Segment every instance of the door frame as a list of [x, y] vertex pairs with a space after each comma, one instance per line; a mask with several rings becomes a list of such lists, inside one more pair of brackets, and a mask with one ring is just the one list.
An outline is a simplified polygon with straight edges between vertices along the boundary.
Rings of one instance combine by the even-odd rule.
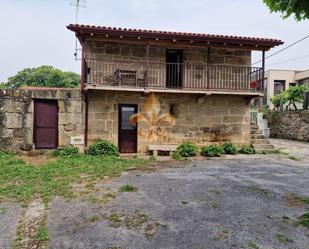
[[[183, 49], [167, 48], [166, 49], [165, 54], [166, 72], [166, 82], [165, 86], [169, 88], [181, 88], [183, 87], [184, 71], [184, 65], [183, 67], [184, 59], [184, 51]], [[175, 69], [179, 77], [176, 81], [176, 86], [172, 85], [169, 85], [168, 87], [168, 63], [172, 63], [179, 64]], [[177, 53], [180, 57], [180, 62], [168, 62], [168, 55], [169, 51], [172, 51]]]
[[[122, 116], [122, 107], [133, 107], [135, 113], [138, 113], [138, 104], [118, 104], [118, 143], [119, 151], [121, 151], [120, 145], [121, 145], [121, 134]], [[135, 132], [135, 137], [134, 152], [131, 153], [137, 153], [138, 143], [138, 124], [137, 122], [134, 130]]]
[[[58, 100], [56, 99], [44, 99], [37, 98], [33, 99], [33, 142], [35, 146], [35, 149], [53, 149], [58, 148], [59, 144], [59, 109]], [[37, 109], [36, 102], [41, 102], [39, 101], [46, 102], [50, 102], [56, 103], [57, 113], [57, 118], [56, 122], [57, 126], [56, 135], [57, 137], [55, 146], [57, 146], [54, 148], [50, 148], [38, 147], [36, 141], [37, 138], [36, 133], [36, 129], [37, 113]]]

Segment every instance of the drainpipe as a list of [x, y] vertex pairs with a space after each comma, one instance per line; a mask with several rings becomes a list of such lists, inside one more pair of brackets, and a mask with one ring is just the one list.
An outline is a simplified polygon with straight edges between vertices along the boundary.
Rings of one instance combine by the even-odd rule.
[[147, 58], [147, 67], [146, 71], [147, 69], [146, 73], [146, 77], [145, 86], [144, 85], [145, 89], [147, 85], [148, 88], [148, 80], [149, 76], [148, 78], [149, 74], [149, 45], [148, 43], [146, 48]]
[[[265, 50], [263, 50], [262, 53], [262, 78], [261, 87], [261, 91], [263, 91], [265, 96], [265, 93], [267, 97], [267, 93], [264, 92], [264, 88], [265, 74]], [[260, 104], [261, 107], [263, 104], [263, 99], [261, 96], [260, 101], [259, 105]]]
[[86, 68], [85, 55], [84, 46], [84, 42], [82, 42], [82, 46], [81, 71], [82, 69], [81, 76], [81, 92], [84, 100], [85, 106], [85, 114], [84, 133], [84, 153], [86, 153], [88, 144], [88, 93], [86, 87], [85, 89], [86, 73]]

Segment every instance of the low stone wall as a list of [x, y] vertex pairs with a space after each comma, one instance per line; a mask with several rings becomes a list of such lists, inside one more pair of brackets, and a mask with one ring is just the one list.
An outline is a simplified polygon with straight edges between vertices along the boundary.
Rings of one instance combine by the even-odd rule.
[[309, 142], [309, 110], [300, 110], [298, 111], [293, 111], [275, 112], [271, 113], [268, 118], [268, 122], [270, 130], [270, 137], [294, 140]]
[[66, 89], [62, 90], [58, 89], [51, 89], [41, 90], [35, 89], [31, 90], [21, 89], [0, 89], [0, 147], [4, 148], [4, 149], [16, 152], [33, 150], [33, 119], [34, 99], [51, 99], [58, 100], [58, 143], [60, 147], [68, 145], [70, 142], [70, 136], [83, 136], [83, 104], [81, 92], [79, 90], [71, 89]]

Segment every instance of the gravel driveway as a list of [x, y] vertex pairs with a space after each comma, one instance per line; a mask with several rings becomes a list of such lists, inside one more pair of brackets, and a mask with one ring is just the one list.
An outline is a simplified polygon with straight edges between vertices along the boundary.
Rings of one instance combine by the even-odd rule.
[[[102, 190], [96, 194], [97, 200], [107, 193], [117, 193], [111, 201], [103, 203], [81, 199], [77, 199], [67, 202], [60, 198], [56, 198], [50, 203], [48, 216], [50, 237], [49, 248], [84, 248], [117, 248], [146, 249], [151, 248], [178, 249], [251, 248], [256, 249], [260, 248], [277, 249], [286, 248], [309, 249], [309, 230], [301, 226], [296, 225], [297, 218], [308, 210], [308, 205], [298, 201], [297, 196], [309, 196], [309, 169], [308, 158], [304, 158], [300, 161], [290, 160], [288, 155], [260, 155], [249, 158], [240, 156], [215, 160], [188, 161], [178, 167], [162, 169], [152, 172], [131, 171], [118, 178], [105, 183], [98, 183], [96, 187]], [[118, 187], [128, 183], [138, 189], [132, 192], [118, 192]]]

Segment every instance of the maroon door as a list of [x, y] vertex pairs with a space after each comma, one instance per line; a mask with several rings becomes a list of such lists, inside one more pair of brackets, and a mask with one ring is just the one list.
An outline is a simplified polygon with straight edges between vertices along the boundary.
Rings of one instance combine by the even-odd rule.
[[135, 113], [137, 113], [137, 105], [127, 104], [120, 104], [119, 107], [119, 138], [118, 142], [119, 146], [119, 151], [122, 153], [136, 153], [137, 151], [137, 125], [132, 125], [129, 121], [131, 115]]
[[34, 141], [36, 149], [50, 149], [58, 147], [58, 107], [57, 100], [45, 100], [36, 99], [34, 102]]

